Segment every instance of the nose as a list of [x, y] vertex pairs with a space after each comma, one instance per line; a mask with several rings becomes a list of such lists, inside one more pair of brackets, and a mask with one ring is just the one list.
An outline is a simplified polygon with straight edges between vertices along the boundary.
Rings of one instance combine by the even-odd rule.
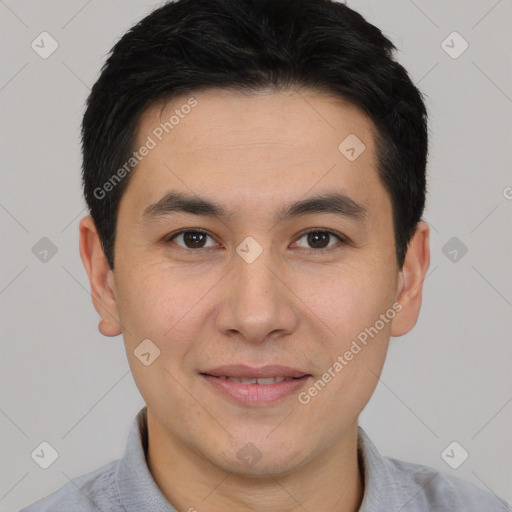
[[235, 253], [232, 268], [223, 284], [224, 288], [223, 298], [218, 310], [216, 320], [216, 327], [224, 335], [236, 337], [251, 343], [260, 343], [292, 333], [296, 329], [299, 318], [297, 304], [298, 300], [286, 278], [285, 265], [273, 256], [271, 249], [266, 249], [253, 261], [247, 260]]

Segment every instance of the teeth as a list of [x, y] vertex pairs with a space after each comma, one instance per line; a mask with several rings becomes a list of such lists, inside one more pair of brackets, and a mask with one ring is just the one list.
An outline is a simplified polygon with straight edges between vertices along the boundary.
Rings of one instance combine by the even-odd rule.
[[228, 380], [238, 383], [247, 384], [251, 384], [268, 385], [282, 382], [285, 380], [290, 380], [283, 377], [256, 378], [246, 378], [224, 377]]
[[261, 378], [257, 379], [258, 384], [265, 385], [282, 382], [283, 381], [286, 379], [282, 377], [271, 377], [269, 378]]

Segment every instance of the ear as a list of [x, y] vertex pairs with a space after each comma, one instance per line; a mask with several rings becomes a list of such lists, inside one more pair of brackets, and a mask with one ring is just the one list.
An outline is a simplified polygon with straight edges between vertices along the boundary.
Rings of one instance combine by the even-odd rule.
[[93, 220], [91, 216], [87, 216], [82, 218], [79, 225], [80, 237], [80, 255], [89, 279], [93, 304], [101, 319], [98, 326], [99, 331], [106, 336], [115, 336], [121, 334], [121, 329], [115, 296], [114, 276], [113, 272], [110, 268], [101, 244], [100, 238]]
[[430, 263], [430, 257], [429, 238], [430, 228], [426, 222], [420, 221], [417, 225], [415, 233], [409, 243], [403, 267], [399, 273], [397, 296], [396, 301], [403, 307], [393, 320], [391, 332], [391, 336], [396, 337], [404, 335], [412, 329], [417, 321], [421, 307], [423, 283]]

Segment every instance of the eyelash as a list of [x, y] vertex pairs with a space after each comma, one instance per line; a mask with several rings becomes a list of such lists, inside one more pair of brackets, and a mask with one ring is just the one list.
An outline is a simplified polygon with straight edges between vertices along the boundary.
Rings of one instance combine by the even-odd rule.
[[[327, 229], [313, 228], [299, 235], [297, 239], [298, 240], [311, 233], [315, 232], [326, 233], [339, 239], [339, 244], [334, 246], [319, 249], [309, 248], [310, 249], [300, 248], [309, 253], [316, 253], [339, 249], [343, 245], [347, 245], [351, 242], [348, 238], [334, 231]], [[181, 230], [166, 237], [165, 242], [168, 243], [172, 242], [178, 236], [185, 233], [201, 233], [208, 236], [213, 239], [213, 237], [206, 231], [200, 228], [189, 229], [191, 228]], [[196, 253], [201, 250], [211, 249], [214, 247], [202, 247], [195, 249], [184, 247], [178, 245], [179, 249], [189, 253]]]

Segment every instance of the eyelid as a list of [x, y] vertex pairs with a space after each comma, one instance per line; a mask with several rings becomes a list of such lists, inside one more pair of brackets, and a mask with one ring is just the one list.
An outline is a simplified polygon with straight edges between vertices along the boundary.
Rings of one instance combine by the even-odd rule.
[[[215, 238], [207, 231], [201, 228], [186, 228], [175, 232], [165, 237], [164, 242], [168, 243], [172, 242], [174, 238], [175, 238], [182, 234], [189, 232], [194, 232], [194, 233], [198, 232], [206, 235], [215, 240]], [[201, 249], [203, 250], [211, 248], [211, 247], [202, 248], [194, 249], [189, 248], [180, 246], [176, 244], [179, 248], [189, 252], [197, 252]]]
[[[312, 232], [318, 232], [327, 233], [339, 239], [339, 244], [330, 247], [318, 249], [310, 248], [300, 248], [306, 252], [313, 252], [318, 253], [336, 249], [341, 245], [348, 245], [352, 243], [349, 238], [331, 229], [323, 228], [308, 228], [296, 236], [295, 241], [299, 240], [304, 236]], [[164, 238], [166, 243], [168, 243], [181, 234], [188, 232], [198, 232], [206, 235], [215, 240], [215, 238], [208, 231], [201, 228], [185, 228], [171, 234]], [[200, 250], [211, 249], [212, 247], [199, 248], [195, 249], [180, 246], [176, 244], [181, 249], [188, 252], [199, 252]]]
[[338, 249], [342, 245], [347, 245], [351, 244], [350, 239], [344, 235], [338, 232], [331, 229], [323, 228], [309, 228], [297, 235], [296, 240], [300, 240], [303, 236], [313, 232], [317, 232], [326, 233], [339, 239], [339, 243], [333, 246], [328, 247], [319, 249], [309, 248], [300, 248], [306, 252], [313, 252], [317, 253], [326, 252]]

